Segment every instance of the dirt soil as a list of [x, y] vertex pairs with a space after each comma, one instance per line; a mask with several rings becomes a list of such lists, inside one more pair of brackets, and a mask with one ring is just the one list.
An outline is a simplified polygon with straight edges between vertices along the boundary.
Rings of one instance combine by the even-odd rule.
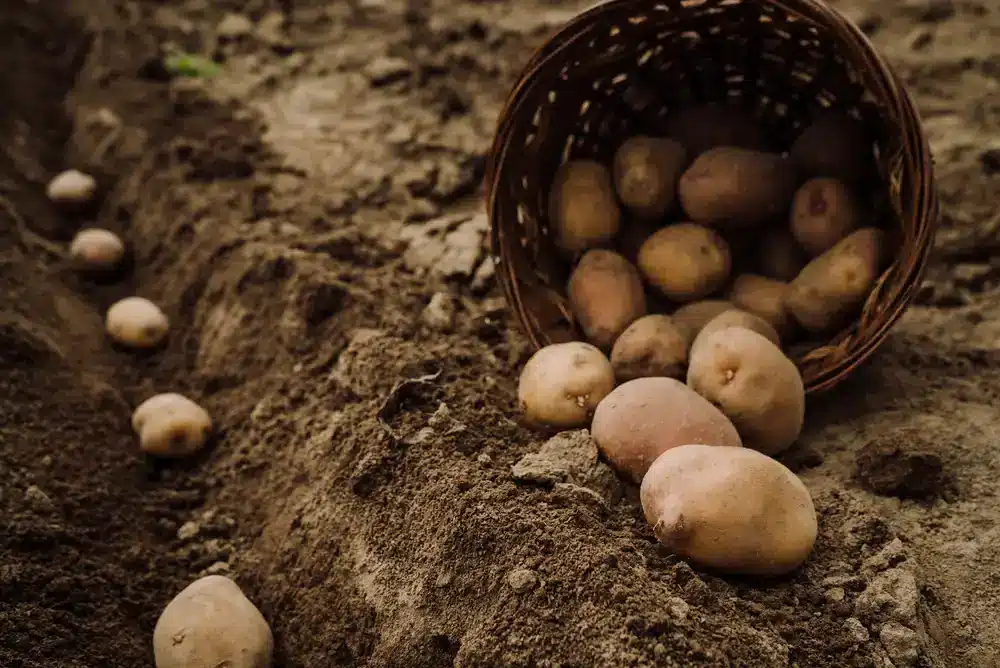
[[[274, 1], [7, 0], [0, 9], [0, 291], [0, 666], [10, 668], [132, 668], [152, 665], [151, 632], [162, 607], [191, 580], [208, 572], [229, 574], [273, 625], [279, 667], [466, 667], [717, 666], [829, 668], [930, 666], [982, 668], [1000, 666], [1000, 447], [1000, 243], [995, 206], [1000, 190], [1000, 9], [984, 1], [903, 0], [836, 3], [863, 26], [902, 74], [920, 106], [935, 151], [944, 216], [926, 286], [874, 361], [835, 393], [810, 405], [807, 433], [785, 458], [814, 494], [822, 531], [813, 557], [802, 570], [777, 582], [724, 578], [695, 570], [658, 547], [630, 489], [618, 482], [579, 433], [541, 451], [545, 437], [517, 425], [514, 399], [517, 371], [530, 352], [492, 281], [479, 183], [500, 104], [531, 49], [584, 5], [530, 0], [485, 3], [432, 0]], [[136, 403], [163, 390], [185, 392], [209, 408], [220, 428], [212, 450], [191, 463], [162, 464], [140, 457], [128, 421]], [[161, 303], [174, 324], [167, 349], [142, 356], [116, 349], [103, 338], [102, 313], [112, 301], [134, 293]], [[96, 221], [127, 238], [134, 264], [118, 281], [94, 282], [70, 272], [57, 254], [78, 227]], [[75, 216], [60, 214], [44, 198], [45, 181], [70, 165], [100, 176], [101, 207]], [[169, 47], [214, 56], [223, 66], [215, 78], [170, 77], [161, 57]]]

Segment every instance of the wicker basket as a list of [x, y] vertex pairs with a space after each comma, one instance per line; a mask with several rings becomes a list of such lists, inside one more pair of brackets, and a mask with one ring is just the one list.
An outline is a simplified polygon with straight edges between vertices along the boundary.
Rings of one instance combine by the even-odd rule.
[[786, 147], [810, 119], [825, 108], [843, 109], [860, 117], [872, 138], [872, 153], [879, 172], [885, 218], [899, 243], [892, 264], [879, 279], [856, 321], [821, 345], [793, 354], [809, 393], [831, 388], [871, 355], [914, 297], [927, 258], [938, 216], [930, 152], [916, 111], [900, 80], [857, 27], [820, 0], [611, 0], [580, 14], [551, 38], [527, 64], [501, 115], [486, 174], [492, 250], [506, 298], [535, 347], [580, 337], [564, 295], [570, 263], [554, 249], [547, 227], [546, 196], [555, 171], [566, 158], [589, 157], [608, 162], [615, 148], [627, 135], [655, 133], [665, 113], [690, 102], [725, 102], [753, 112], [772, 138]]

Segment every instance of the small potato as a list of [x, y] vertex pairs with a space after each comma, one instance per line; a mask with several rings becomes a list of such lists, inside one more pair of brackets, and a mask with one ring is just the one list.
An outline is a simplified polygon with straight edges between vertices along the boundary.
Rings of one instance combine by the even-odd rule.
[[213, 428], [211, 417], [201, 406], [184, 396], [176, 393], [163, 393], [151, 397], [138, 406], [132, 416], [132, 427], [139, 437], [141, 450], [148, 454], [164, 457], [181, 457], [191, 455], [202, 449], [210, 436]]
[[614, 343], [610, 359], [616, 379], [620, 383], [642, 377], [666, 377], [682, 379], [686, 370], [689, 344], [685, 335], [669, 316], [658, 314], [643, 316], [631, 324]]
[[683, 334], [690, 344], [707, 323], [723, 312], [736, 308], [732, 302], [725, 300], [703, 300], [683, 305], [672, 313], [671, 317], [674, 323]]
[[666, 134], [679, 142], [686, 147], [690, 157], [696, 157], [711, 149], [723, 146], [744, 148], [750, 150], [765, 150], [768, 143], [761, 128], [752, 116], [738, 109], [725, 105], [710, 103], [692, 106], [678, 111], [669, 117], [666, 124]]
[[860, 123], [847, 115], [836, 111], [831, 111], [822, 115], [804, 130], [790, 148], [790, 158], [805, 177], [826, 177], [837, 178], [849, 183], [856, 182], [872, 159], [872, 149], [864, 135], [864, 131]]
[[733, 309], [722, 313], [711, 320], [704, 326], [691, 344], [689, 356], [693, 354], [699, 345], [717, 332], [732, 327], [739, 327], [751, 330], [763, 336], [775, 345], [780, 347], [780, 338], [774, 327], [763, 318], [743, 310]]
[[125, 255], [125, 245], [117, 235], [108, 230], [96, 228], [87, 228], [79, 231], [75, 236], [70, 245], [70, 257], [83, 269], [102, 271], [110, 271], [118, 267]]
[[692, 348], [686, 382], [696, 392], [720, 408], [735, 426], [745, 445], [769, 455], [775, 455], [785, 450], [798, 438], [804, 423], [805, 398], [803, 381], [797, 368], [774, 342], [754, 331], [740, 327], [728, 327], [707, 335], [704, 330]]
[[680, 143], [668, 138], [638, 136], [627, 139], [615, 153], [612, 170], [616, 191], [621, 201], [634, 216], [644, 220], [656, 220], [664, 216], [674, 205], [678, 180], [687, 163], [687, 152]]
[[638, 261], [640, 271], [649, 283], [671, 299], [682, 302], [698, 300], [720, 289], [729, 277], [732, 259], [729, 248], [724, 239], [712, 229], [692, 223], [680, 223], [663, 228], [650, 236], [640, 249]]
[[717, 147], [697, 157], [681, 178], [679, 184], [679, 196], [685, 212], [694, 221], [732, 229], [756, 225], [786, 214], [797, 186], [797, 177], [791, 162], [780, 155], [731, 147]]
[[790, 572], [806, 561], [813, 549], [818, 533], [817, 517], [811, 495], [799, 478], [781, 463], [752, 449], [712, 445], [689, 444], [676, 447], [664, 453], [652, 464], [640, 487], [640, 499], [644, 514], [658, 540], [675, 554], [700, 566], [731, 574], [771, 576]]
[[117, 302], [108, 309], [105, 320], [106, 330], [110, 337], [120, 344], [134, 348], [153, 348], [163, 342], [169, 329], [169, 319], [153, 302], [141, 297], [128, 297]]
[[791, 232], [797, 243], [813, 257], [820, 255], [857, 228], [861, 215], [854, 198], [849, 189], [840, 181], [828, 178], [816, 178], [807, 182], [796, 192], [790, 213], [790, 226]]
[[620, 228], [622, 216], [615, 193], [610, 170], [598, 162], [587, 160], [577, 160], [564, 163], [555, 174], [549, 197], [549, 217], [555, 243], [564, 250], [573, 253], [600, 246], [613, 240]]
[[791, 283], [786, 300], [787, 309], [799, 324], [808, 331], [816, 333], [825, 332], [841, 324], [844, 318], [861, 305], [870, 293], [879, 275], [880, 264], [884, 234], [880, 229], [868, 227], [860, 229], [850, 234], [825, 253], [811, 261]]
[[785, 302], [790, 290], [788, 283], [752, 274], [744, 274], [737, 277], [734, 281], [729, 294], [729, 299], [741, 309], [757, 316], [768, 322], [783, 340], [787, 338], [795, 328], [795, 321], [788, 312]]
[[520, 408], [526, 420], [534, 425], [567, 429], [586, 426], [597, 405], [614, 389], [615, 379], [611, 364], [602, 352], [592, 344], [576, 341], [547, 345], [537, 351], [526, 363], [520, 375], [518, 393]]
[[60, 173], [47, 184], [46, 194], [49, 200], [58, 205], [71, 208], [78, 208], [89, 204], [93, 199], [97, 190], [97, 181], [91, 176], [75, 169], [71, 169]]
[[267, 622], [257, 608], [244, 594], [237, 584], [225, 576], [209, 575], [196, 580], [174, 597], [160, 615], [153, 632], [154, 659], [156, 668], [271, 668], [273, 653], [273, 635]]
[[788, 282], [795, 278], [809, 260], [803, 249], [797, 243], [789, 230], [784, 227], [770, 228], [764, 233], [760, 241], [756, 255], [757, 259], [757, 270], [762, 276], [780, 281]]
[[646, 314], [646, 303], [643, 283], [637, 269], [621, 255], [610, 250], [595, 249], [586, 252], [573, 271], [568, 282], [567, 294], [570, 306], [588, 340], [596, 346], [608, 351], [621, 333], [634, 321]]
[[730, 420], [713, 405], [676, 379], [659, 377], [649, 377], [632, 380], [620, 385], [599, 403], [594, 414], [591, 433], [603, 453], [620, 472], [635, 482], [640, 482], [653, 461], [664, 452], [671, 448], [690, 443], [741, 447], [740, 437]]

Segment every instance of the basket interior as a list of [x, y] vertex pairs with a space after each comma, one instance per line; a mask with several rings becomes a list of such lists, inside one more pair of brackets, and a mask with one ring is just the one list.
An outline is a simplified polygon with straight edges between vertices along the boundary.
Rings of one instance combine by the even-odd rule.
[[[847, 48], [842, 34], [817, 17], [788, 9], [782, 3], [745, 0], [675, 0], [656, 3], [612, 2], [579, 16], [533, 57], [511, 97], [494, 148], [490, 206], [495, 225], [506, 238], [493, 241], [501, 249], [496, 261], [507, 268], [508, 295], [514, 298], [536, 346], [579, 337], [564, 299], [564, 288], [572, 263], [554, 249], [547, 223], [547, 194], [558, 166], [571, 158], [592, 158], [608, 164], [621, 141], [636, 134], [662, 134], [665, 120], [672, 111], [697, 103], [712, 102], [736, 106], [755, 117], [778, 151], [785, 151], [809, 122], [828, 109], [842, 110], [860, 121], [870, 140], [873, 170], [869, 182], [876, 219], [904, 247], [915, 243], [907, 222], [913, 215], [903, 155], [913, 129], [900, 127], [900, 120], [872, 89], [865, 63], [879, 57], [869, 50], [858, 57], [856, 43]], [[800, 363], [810, 351], [798, 352]], [[844, 19], [841, 28], [854, 30]]]

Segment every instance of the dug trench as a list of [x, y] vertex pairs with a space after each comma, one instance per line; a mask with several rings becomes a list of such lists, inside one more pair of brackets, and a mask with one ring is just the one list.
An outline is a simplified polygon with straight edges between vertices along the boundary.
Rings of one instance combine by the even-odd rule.
[[[992, 203], [1000, 190], [982, 147], [999, 122], [992, 112], [1000, 12], [970, 3], [949, 14], [916, 12], [913, 3], [839, 3], [869, 29], [913, 89], [936, 149], [945, 216], [926, 290], [873, 361], [835, 392], [810, 405], [808, 430], [783, 460], [807, 481], [820, 517], [820, 539], [806, 567], [779, 581], [725, 578], [693, 569], [658, 546], [634, 498], [580, 438], [538, 453], [547, 437], [519, 426], [514, 399], [517, 372], [530, 352], [493, 284], [480, 205], [483, 160], [504, 95], [534, 46], [579, 8], [526, 3], [279, 2], [84, 3], [11, 0], [0, 11], [0, 186], [3, 241], [0, 268], [0, 666], [110, 668], [152, 665], [151, 629], [169, 598], [202, 573], [228, 573], [259, 607], [274, 629], [279, 667], [372, 666], [776, 666], [827, 667], [994, 666], [1000, 653], [1000, 506], [997, 502], [998, 292], [988, 249]], [[194, 462], [165, 464], [142, 459], [128, 425], [135, 404], [159, 391], [184, 391], [210, 409], [219, 431], [211, 450]], [[166, 349], [142, 356], [114, 349], [104, 339], [102, 316], [109, 303], [131, 293], [151, 298], [169, 313], [173, 327]], [[69, 271], [57, 254], [77, 228], [91, 222], [117, 231], [129, 242], [133, 267], [121, 280], [94, 284]], [[103, 184], [100, 210], [70, 217], [57, 213], [43, 196], [46, 179], [69, 165], [96, 173]], [[212, 78], [170, 77], [162, 57], [165, 46], [215, 55], [222, 69]], [[938, 34], [955, 46], [926, 49]]]

